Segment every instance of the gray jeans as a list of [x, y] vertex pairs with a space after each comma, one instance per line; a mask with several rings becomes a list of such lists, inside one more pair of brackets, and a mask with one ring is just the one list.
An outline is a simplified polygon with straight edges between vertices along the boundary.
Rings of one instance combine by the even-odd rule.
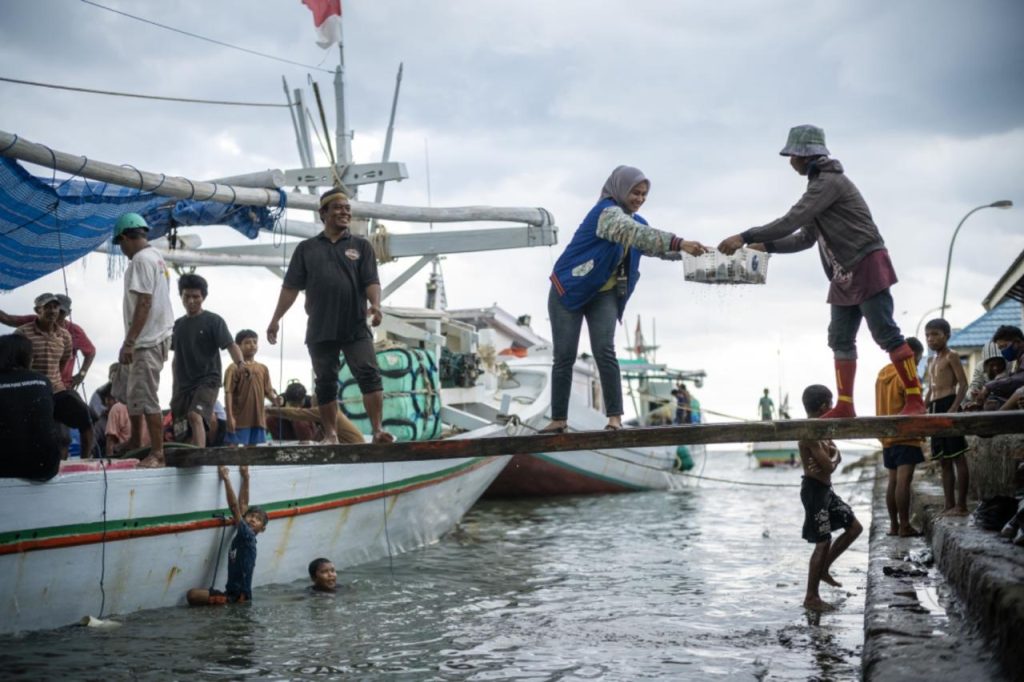
[[592, 353], [598, 368], [606, 414], [610, 416], [621, 416], [623, 412], [620, 370], [614, 349], [614, 337], [618, 314], [618, 298], [615, 289], [598, 293], [579, 310], [569, 311], [561, 302], [553, 286], [549, 292], [548, 309], [552, 329], [553, 347], [553, 362], [551, 394], [551, 420], [566, 420], [573, 378], [573, 367], [576, 361], [582, 322], [586, 319], [590, 340]]
[[888, 288], [859, 304], [852, 306], [831, 305], [831, 320], [828, 331], [828, 346], [833, 349], [835, 359], [857, 359], [856, 338], [862, 319], [866, 321], [872, 336], [876, 343], [885, 351], [890, 352], [904, 344], [904, 338], [893, 317], [894, 303]]

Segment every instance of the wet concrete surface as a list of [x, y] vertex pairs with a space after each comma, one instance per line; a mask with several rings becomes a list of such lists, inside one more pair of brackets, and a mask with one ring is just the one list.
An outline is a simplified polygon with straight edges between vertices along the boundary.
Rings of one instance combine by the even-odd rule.
[[924, 680], [1021, 680], [1022, 663], [1023, 647], [1014, 652], [1010, 640], [1024, 632], [1024, 549], [1009, 544], [996, 533], [980, 530], [966, 517], [937, 518], [943, 507], [941, 488], [925, 466], [918, 467], [912, 506], [912, 523], [926, 532], [923, 537], [901, 538], [887, 535], [890, 526], [885, 501], [887, 473], [879, 461], [874, 489], [865, 616], [865, 639], [862, 662], [862, 677], [873, 682]]

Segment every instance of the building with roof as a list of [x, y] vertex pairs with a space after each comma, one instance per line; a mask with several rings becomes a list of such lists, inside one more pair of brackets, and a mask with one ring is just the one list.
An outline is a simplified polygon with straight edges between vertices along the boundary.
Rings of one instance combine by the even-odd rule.
[[968, 376], [972, 376], [975, 369], [980, 363], [984, 346], [990, 340], [998, 326], [1011, 325], [1024, 328], [1024, 258], [1024, 250], [1003, 275], [981, 303], [987, 312], [963, 328], [955, 331], [948, 342], [949, 347], [957, 351], [965, 365]]

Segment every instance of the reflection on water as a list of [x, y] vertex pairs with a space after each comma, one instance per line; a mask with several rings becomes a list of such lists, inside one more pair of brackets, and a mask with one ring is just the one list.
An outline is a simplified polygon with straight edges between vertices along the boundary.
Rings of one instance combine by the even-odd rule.
[[[250, 606], [153, 610], [122, 618], [125, 626], [112, 630], [70, 628], [57, 632], [0, 638], [0, 666], [6, 679], [71, 678], [329, 678], [578, 680], [589, 679], [853, 679], [859, 676], [867, 545], [863, 538], [838, 562], [835, 572], [844, 589], [823, 588], [823, 597], [840, 605], [836, 612], [810, 616], [801, 607], [810, 546], [800, 538], [802, 514], [797, 487], [749, 487], [707, 482], [682, 491], [521, 502], [493, 501], [478, 504], [457, 532], [421, 551], [341, 572], [337, 596], [308, 595], [303, 582], [259, 590]], [[740, 453], [710, 453], [707, 476], [791, 486], [799, 483], [799, 471], [751, 470]], [[869, 483], [837, 488], [867, 526]]]

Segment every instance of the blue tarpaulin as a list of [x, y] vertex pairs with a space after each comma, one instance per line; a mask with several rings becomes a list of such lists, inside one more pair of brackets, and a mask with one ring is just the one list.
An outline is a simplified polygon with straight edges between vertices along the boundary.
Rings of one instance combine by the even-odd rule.
[[124, 212], [140, 213], [150, 226], [149, 239], [157, 239], [174, 226], [227, 225], [253, 240], [261, 230], [273, 230], [277, 211], [266, 208], [196, 200], [179, 200], [106, 183], [75, 179], [61, 181], [33, 176], [14, 160], [0, 156], [0, 290], [10, 290], [36, 280], [87, 255], [110, 238], [116, 221]]

